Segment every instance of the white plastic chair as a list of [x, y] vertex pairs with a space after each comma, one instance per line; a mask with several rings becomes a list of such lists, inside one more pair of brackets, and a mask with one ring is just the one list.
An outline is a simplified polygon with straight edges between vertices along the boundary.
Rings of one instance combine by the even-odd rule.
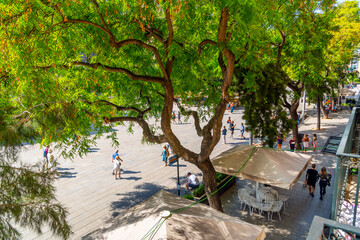
[[276, 201], [278, 202], [274, 202], [274, 203], [270, 211], [271, 211], [271, 219], [273, 214], [274, 213], [278, 213], [278, 215], [281, 222], [281, 217], [280, 212], [283, 206], [283, 202], [281, 201]]
[[267, 215], [268, 221], [271, 215], [270, 212], [271, 214], [271, 210], [273, 206], [273, 203], [261, 203], [260, 206], [260, 214], [261, 216], [262, 212], [267, 212]]
[[279, 194], [278, 196], [279, 200], [283, 202], [284, 204], [284, 211], [285, 209], [286, 204], [287, 206], [287, 201], [289, 198], [289, 196], [285, 195], [283, 195]]

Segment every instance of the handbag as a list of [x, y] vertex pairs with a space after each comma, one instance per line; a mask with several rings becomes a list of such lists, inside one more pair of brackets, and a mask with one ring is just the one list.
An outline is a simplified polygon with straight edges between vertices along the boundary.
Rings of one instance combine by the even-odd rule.
[[328, 174], [327, 183], [328, 186], [331, 186], [330, 180], [331, 178], [331, 174]]

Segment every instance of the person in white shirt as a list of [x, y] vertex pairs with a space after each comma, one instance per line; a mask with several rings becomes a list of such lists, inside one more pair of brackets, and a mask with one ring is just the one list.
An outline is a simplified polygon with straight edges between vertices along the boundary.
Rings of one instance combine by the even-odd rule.
[[190, 172], [188, 172], [188, 179], [186, 183], [186, 186], [187, 190], [190, 190], [190, 188], [195, 189], [193, 188], [198, 188], [200, 183], [199, 182], [198, 178]]
[[115, 180], [119, 179], [117, 177], [117, 173], [118, 175], [120, 180], [120, 174], [121, 170], [120, 168], [121, 164], [120, 161], [124, 161], [118, 156], [116, 156], [113, 162], [114, 162], [114, 168], [115, 176]]

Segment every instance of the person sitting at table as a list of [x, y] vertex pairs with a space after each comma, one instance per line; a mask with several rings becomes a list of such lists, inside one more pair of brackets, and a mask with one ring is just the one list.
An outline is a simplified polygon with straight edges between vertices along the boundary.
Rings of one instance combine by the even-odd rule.
[[190, 172], [188, 172], [188, 178], [186, 184], [186, 188], [189, 192], [190, 188], [194, 189], [199, 187], [200, 183], [197, 177]]

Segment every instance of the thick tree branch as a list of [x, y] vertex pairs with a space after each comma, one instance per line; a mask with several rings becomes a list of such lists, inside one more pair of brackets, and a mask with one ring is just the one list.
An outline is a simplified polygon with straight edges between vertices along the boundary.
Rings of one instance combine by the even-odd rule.
[[109, 36], [112, 41], [116, 41], [115, 40], [114, 36], [109, 28], [106, 23], [103, 16], [100, 11], [99, 6], [96, 0], [92, 0], [92, 1], [95, 6], [97, 12], [100, 18], [102, 24], [106, 30]]
[[192, 116], [194, 120], [195, 126], [196, 131], [198, 136], [201, 137], [203, 136], [203, 130], [200, 126], [200, 121], [199, 116], [197, 112], [198, 111], [189, 110], [185, 110], [185, 108], [180, 104], [179, 100], [174, 98], [174, 100], [183, 115], [185, 115]]
[[139, 26], [146, 30], [149, 34], [163, 44], [167, 43], [166, 42], [166, 40], [162, 37], [161, 33], [162, 34], [159, 30], [149, 27], [145, 25], [139, 20], [135, 18], [134, 17], [133, 22], [134, 22], [138, 24], [139, 24]]
[[165, 78], [165, 79], [169, 80], [170, 79], [165, 68], [163, 63], [162, 62], [160, 55], [156, 47], [153, 46], [145, 43], [139, 40], [133, 39], [126, 39], [128, 40], [123, 40], [123, 41], [111, 43], [111, 47], [112, 46], [116, 48], [120, 48], [131, 44], [138, 45], [149, 50], [153, 52], [160, 68]]
[[218, 44], [214, 41], [209, 39], [206, 39], [204, 40], [199, 44], [198, 49], [198, 55], [200, 55], [203, 49], [203, 46], [207, 44], [211, 44], [211, 45], [215, 46]]
[[171, 17], [171, 13], [169, 8], [167, 8], [165, 13], [166, 15], [166, 20], [168, 28], [169, 33], [168, 38], [166, 42], [166, 47], [169, 47], [171, 45], [174, 35], [173, 27]]
[[167, 142], [167, 141], [164, 135], [154, 135], [149, 126], [147, 122], [143, 119], [139, 117], [113, 117], [111, 118], [104, 118], [105, 122], [135, 122], [139, 124], [139, 125], [143, 130], [143, 136], [145, 137], [146, 141], [153, 143], [157, 143], [159, 144]]
[[97, 69], [100, 67], [106, 71], [113, 72], [123, 73], [127, 75], [130, 79], [137, 81], [154, 82], [159, 83], [163, 83], [164, 79], [162, 78], [135, 74], [127, 69], [124, 68], [112, 67], [98, 63], [92, 63], [78, 62], [74, 62], [71, 64], [78, 66], [82, 66], [91, 68], [96, 70]]
[[210, 155], [220, 138], [222, 123], [223, 114], [224, 114], [226, 106], [230, 99], [229, 95], [228, 90], [231, 84], [235, 65], [235, 56], [231, 50], [227, 48], [226, 44], [227, 36], [230, 36], [227, 34], [228, 26], [229, 14], [229, 10], [226, 6], [221, 12], [221, 14], [218, 31], [218, 43], [222, 48], [222, 53], [226, 60], [226, 68], [222, 71], [223, 79], [223, 83], [221, 87], [221, 92], [222, 98], [221, 100], [215, 109], [215, 113], [208, 123], [203, 129], [204, 137], [201, 146], [201, 154], [200, 152], [198, 162], [204, 162]]

